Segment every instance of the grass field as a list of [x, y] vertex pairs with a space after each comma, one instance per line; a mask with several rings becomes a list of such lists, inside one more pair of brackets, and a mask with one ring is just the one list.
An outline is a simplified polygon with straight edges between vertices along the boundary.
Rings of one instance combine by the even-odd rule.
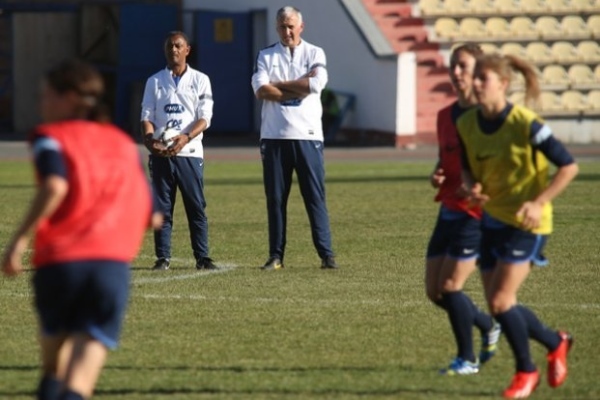
[[[474, 377], [442, 377], [436, 372], [453, 358], [454, 346], [446, 317], [426, 300], [423, 287], [423, 253], [438, 210], [426, 178], [432, 167], [432, 162], [335, 162], [327, 163], [328, 202], [339, 271], [322, 271], [311, 241], [307, 218], [295, 184], [290, 198], [288, 244], [285, 270], [265, 273], [257, 268], [267, 259], [266, 215], [259, 162], [208, 162], [205, 172], [212, 257], [225, 268], [217, 273], [195, 272], [183, 210], [179, 200], [173, 242], [173, 267], [169, 272], [150, 272], [154, 260], [151, 235], [147, 235], [144, 247], [134, 265], [132, 295], [120, 348], [112, 353], [97, 388], [96, 399], [485, 399], [498, 397], [512, 376], [513, 362], [507, 343], [502, 339], [499, 354]], [[597, 346], [600, 323], [600, 162], [581, 163], [581, 175], [555, 203], [555, 231], [546, 250], [551, 266], [533, 271], [520, 296], [550, 326], [569, 329], [575, 336], [568, 381], [559, 389], [550, 389], [544, 381], [532, 399], [600, 399], [600, 353]], [[35, 325], [28, 273], [14, 280], [0, 278], [0, 399], [31, 399], [39, 376]], [[26, 162], [0, 162], [0, 245], [4, 246], [33, 193], [31, 169]], [[479, 280], [473, 276], [466, 289], [478, 304], [483, 305]], [[541, 345], [531, 344], [539, 368], [545, 373], [545, 357]]]

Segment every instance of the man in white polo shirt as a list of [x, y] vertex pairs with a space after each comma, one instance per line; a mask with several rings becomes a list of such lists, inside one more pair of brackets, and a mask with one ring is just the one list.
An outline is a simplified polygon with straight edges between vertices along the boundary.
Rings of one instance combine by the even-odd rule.
[[321, 260], [321, 269], [338, 269], [332, 248], [328, 213], [326, 205], [324, 175], [322, 113], [320, 94], [328, 80], [325, 54], [322, 49], [307, 42], [300, 37], [304, 27], [301, 11], [288, 5], [278, 10], [276, 17], [276, 27], [281, 41], [260, 51], [258, 55], [251, 85], [257, 98], [263, 100], [261, 130], [261, 153], [263, 165], [263, 178], [267, 202], [269, 235], [269, 258], [262, 269], [275, 270], [283, 268], [286, 239], [286, 208], [294, 170], [296, 174], [309, 218], [314, 245]]
[[[167, 67], [150, 77], [146, 83], [142, 104], [141, 121], [144, 144], [150, 152], [149, 164], [153, 186], [158, 204], [164, 215], [164, 222], [162, 228], [154, 233], [156, 260], [153, 270], [166, 270], [170, 268], [171, 248], [171, 234], [173, 226], [173, 217], [177, 188], [181, 191], [189, 227], [193, 254], [196, 260], [196, 269], [218, 269], [209, 256], [208, 239], [208, 223], [205, 211], [206, 204], [203, 181], [204, 159], [202, 140], [204, 131], [209, 127], [213, 110], [212, 88], [208, 76], [190, 67], [186, 61], [191, 49], [187, 36], [182, 31], [175, 31], [168, 34], [165, 43], [165, 52]], [[179, 133], [173, 139], [173, 145], [166, 148], [160, 139], [163, 132], [168, 129], [173, 130]]]

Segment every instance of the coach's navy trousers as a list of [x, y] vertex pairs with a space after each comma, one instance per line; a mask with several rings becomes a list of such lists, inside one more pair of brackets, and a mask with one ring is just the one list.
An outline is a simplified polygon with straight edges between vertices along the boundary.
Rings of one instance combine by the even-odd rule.
[[150, 155], [149, 166], [153, 186], [157, 202], [160, 209], [164, 214], [164, 222], [162, 228], [154, 232], [156, 258], [171, 258], [171, 237], [173, 225], [173, 215], [177, 191], [177, 187], [181, 192], [185, 210], [187, 216], [191, 242], [194, 258], [198, 260], [209, 255], [208, 240], [208, 220], [205, 212], [206, 204], [203, 188], [203, 170], [204, 164], [202, 158], [188, 157], [161, 157]]
[[276, 257], [283, 260], [286, 246], [287, 202], [291, 187], [294, 169], [309, 219], [313, 242], [318, 254], [322, 258], [335, 255], [332, 250], [330, 227], [325, 194], [325, 175], [323, 153], [323, 145], [322, 141], [262, 139], [260, 147], [263, 167], [263, 178], [267, 204], [269, 236], [269, 247], [270, 257]]

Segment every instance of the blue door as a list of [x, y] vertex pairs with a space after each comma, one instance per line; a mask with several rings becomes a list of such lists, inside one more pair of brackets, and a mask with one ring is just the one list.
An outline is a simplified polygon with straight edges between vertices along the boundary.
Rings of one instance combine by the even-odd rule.
[[253, 117], [254, 97], [250, 82], [253, 69], [252, 42], [252, 21], [250, 13], [239, 13], [200, 11], [195, 14], [195, 33], [193, 46], [196, 52], [196, 67], [210, 78], [213, 92], [214, 104], [214, 113], [210, 130], [221, 133], [251, 133], [253, 129]]

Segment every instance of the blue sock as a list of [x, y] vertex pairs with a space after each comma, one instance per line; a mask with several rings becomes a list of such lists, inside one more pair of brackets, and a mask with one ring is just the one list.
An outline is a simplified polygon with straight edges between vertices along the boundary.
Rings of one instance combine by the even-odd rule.
[[500, 323], [503, 332], [513, 352], [516, 363], [516, 370], [520, 372], [534, 372], [536, 368], [531, 359], [528, 339], [529, 339], [527, 324], [525, 320], [517, 307], [511, 307], [508, 311], [495, 315], [495, 319]]
[[58, 400], [58, 396], [61, 388], [62, 383], [57, 378], [48, 375], [44, 375], [40, 381], [38, 386], [37, 397], [38, 400]]
[[522, 305], [517, 305], [516, 307], [519, 311], [527, 324], [529, 336], [531, 338], [545, 346], [549, 351], [553, 351], [559, 346], [561, 339], [557, 332], [548, 328], [539, 320], [533, 311]]
[[473, 349], [472, 330], [474, 319], [472, 301], [461, 291], [456, 292], [451, 292], [443, 294], [447, 308], [448, 315], [456, 342], [458, 348], [458, 352], [457, 356], [464, 360], [474, 362], [476, 359]]
[[59, 400], [85, 400], [84, 396], [80, 394], [69, 389], [66, 389], [61, 395], [58, 399]]

